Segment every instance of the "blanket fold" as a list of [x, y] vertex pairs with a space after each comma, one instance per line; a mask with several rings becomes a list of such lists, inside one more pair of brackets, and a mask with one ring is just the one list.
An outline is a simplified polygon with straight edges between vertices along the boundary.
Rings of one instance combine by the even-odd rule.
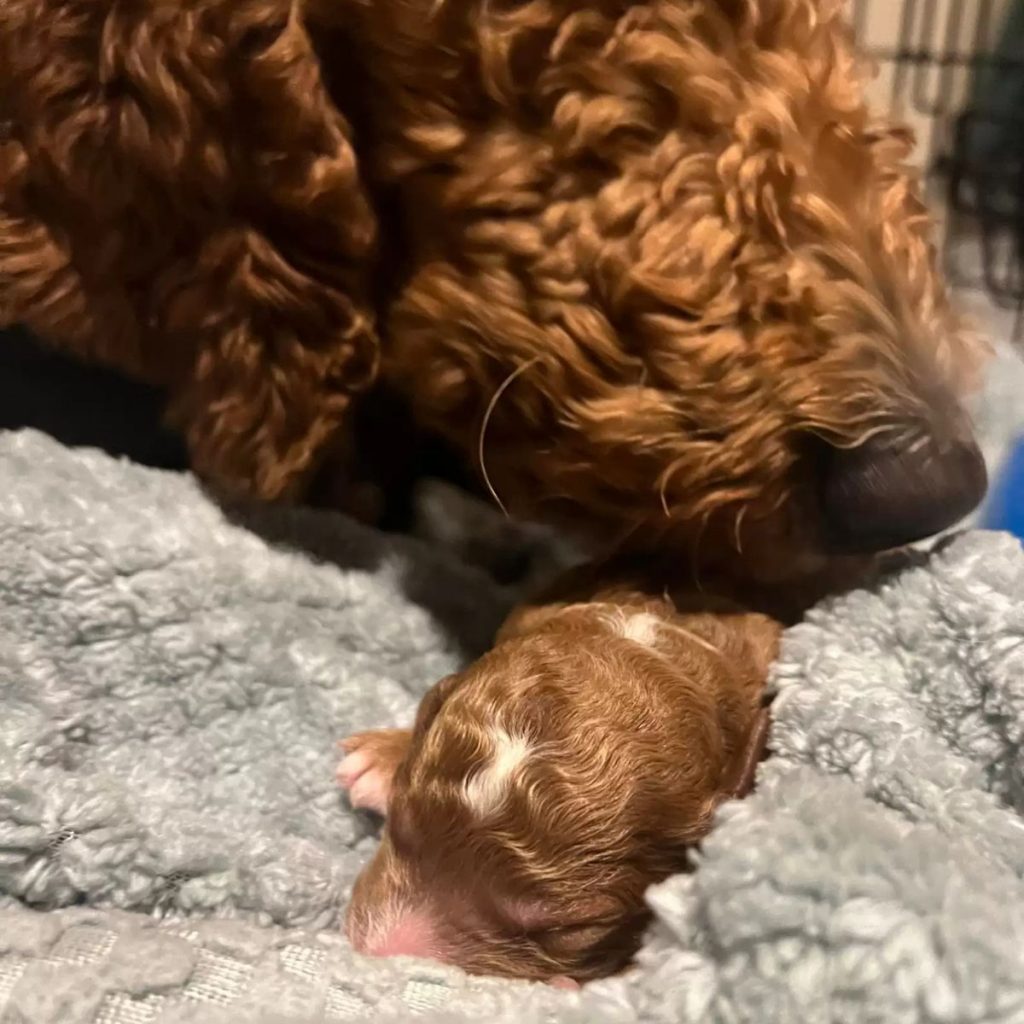
[[361, 959], [348, 948], [339, 926], [351, 882], [377, 842], [374, 822], [349, 808], [334, 786], [335, 741], [353, 730], [410, 721], [421, 692], [484, 647], [512, 597], [484, 576], [415, 541], [383, 537], [336, 517], [306, 512], [224, 512], [188, 477], [141, 468], [26, 432], [0, 435], [0, 589], [0, 1021], [41, 1024], [152, 1024], [422, 1020], [608, 1024], [725, 1021], [1024, 1021], [1024, 551], [1000, 534], [966, 533], [915, 559], [878, 589], [832, 600], [787, 634], [772, 684], [778, 688], [770, 758], [751, 799], [725, 806], [692, 871], [651, 891], [655, 920], [636, 970], [573, 995], [539, 986], [470, 978], [436, 964]]

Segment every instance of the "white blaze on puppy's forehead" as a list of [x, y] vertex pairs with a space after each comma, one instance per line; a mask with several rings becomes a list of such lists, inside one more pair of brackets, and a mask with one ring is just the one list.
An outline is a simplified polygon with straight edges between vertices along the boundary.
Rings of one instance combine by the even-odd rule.
[[508, 732], [499, 726], [489, 728], [487, 733], [491, 752], [487, 761], [471, 775], [464, 785], [464, 798], [467, 805], [477, 816], [484, 817], [498, 809], [507, 796], [515, 775], [531, 754], [531, 744], [525, 736]]
[[663, 621], [653, 614], [646, 612], [628, 613], [620, 611], [613, 619], [612, 625], [623, 638], [648, 647], [654, 647], [657, 642], [659, 629], [663, 626]]
[[695, 644], [702, 647], [710, 653], [720, 655], [719, 649], [697, 634], [676, 622], [666, 620], [648, 612], [628, 613], [620, 609], [612, 616], [607, 617], [609, 624], [621, 637], [657, 651], [660, 630], [669, 630], [672, 634], [682, 635]]

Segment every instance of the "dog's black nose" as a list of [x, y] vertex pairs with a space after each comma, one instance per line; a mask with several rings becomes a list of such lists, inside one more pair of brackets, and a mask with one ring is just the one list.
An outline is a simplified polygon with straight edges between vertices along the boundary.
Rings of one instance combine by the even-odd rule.
[[942, 440], [925, 434], [913, 441], [896, 443], [881, 436], [851, 450], [830, 449], [826, 459], [822, 496], [825, 541], [835, 553], [868, 553], [890, 549], [934, 535], [958, 522], [979, 504], [987, 490], [987, 472], [981, 452], [973, 439]]

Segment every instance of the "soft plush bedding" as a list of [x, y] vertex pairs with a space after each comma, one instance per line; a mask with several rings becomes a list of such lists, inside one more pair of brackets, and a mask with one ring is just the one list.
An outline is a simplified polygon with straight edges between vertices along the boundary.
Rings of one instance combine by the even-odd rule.
[[[352, 954], [339, 929], [348, 888], [376, 842], [373, 820], [351, 810], [334, 786], [335, 740], [349, 731], [409, 721], [422, 691], [485, 645], [513, 596], [439, 547], [373, 533], [338, 517], [306, 512], [224, 511], [187, 476], [141, 468], [94, 451], [67, 449], [37, 432], [0, 434], [0, 1021], [32, 1024], [404, 1020], [519, 1022], [1024, 1021], [1024, 551], [1005, 534], [965, 533], [922, 553], [878, 589], [833, 600], [788, 633], [777, 668], [773, 750], [754, 797], [726, 807], [693, 872], [658, 885], [649, 896], [656, 918], [636, 970], [573, 995], [541, 986], [468, 978], [441, 966], [409, 960], [373, 961]], [[991, 406], [983, 410], [993, 461], [999, 452]]]

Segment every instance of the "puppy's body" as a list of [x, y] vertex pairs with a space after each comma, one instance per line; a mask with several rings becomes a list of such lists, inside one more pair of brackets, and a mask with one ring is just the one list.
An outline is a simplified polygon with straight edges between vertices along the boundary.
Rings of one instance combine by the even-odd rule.
[[767, 668], [776, 651], [779, 626], [766, 616], [737, 609], [679, 613], [668, 600], [621, 588], [581, 603], [528, 608], [508, 621], [495, 649], [467, 670], [441, 682], [424, 700], [413, 730], [363, 734], [348, 741], [339, 776], [355, 803], [388, 814], [381, 848], [356, 885], [347, 925], [355, 946], [369, 953], [433, 956], [474, 971], [541, 979], [598, 977], [626, 966], [638, 946], [648, 916], [642, 896], [649, 885], [687, 867], [687, 850], [707, 832], [717, 803], [746, 789], [764, 732], [763, 687]]

